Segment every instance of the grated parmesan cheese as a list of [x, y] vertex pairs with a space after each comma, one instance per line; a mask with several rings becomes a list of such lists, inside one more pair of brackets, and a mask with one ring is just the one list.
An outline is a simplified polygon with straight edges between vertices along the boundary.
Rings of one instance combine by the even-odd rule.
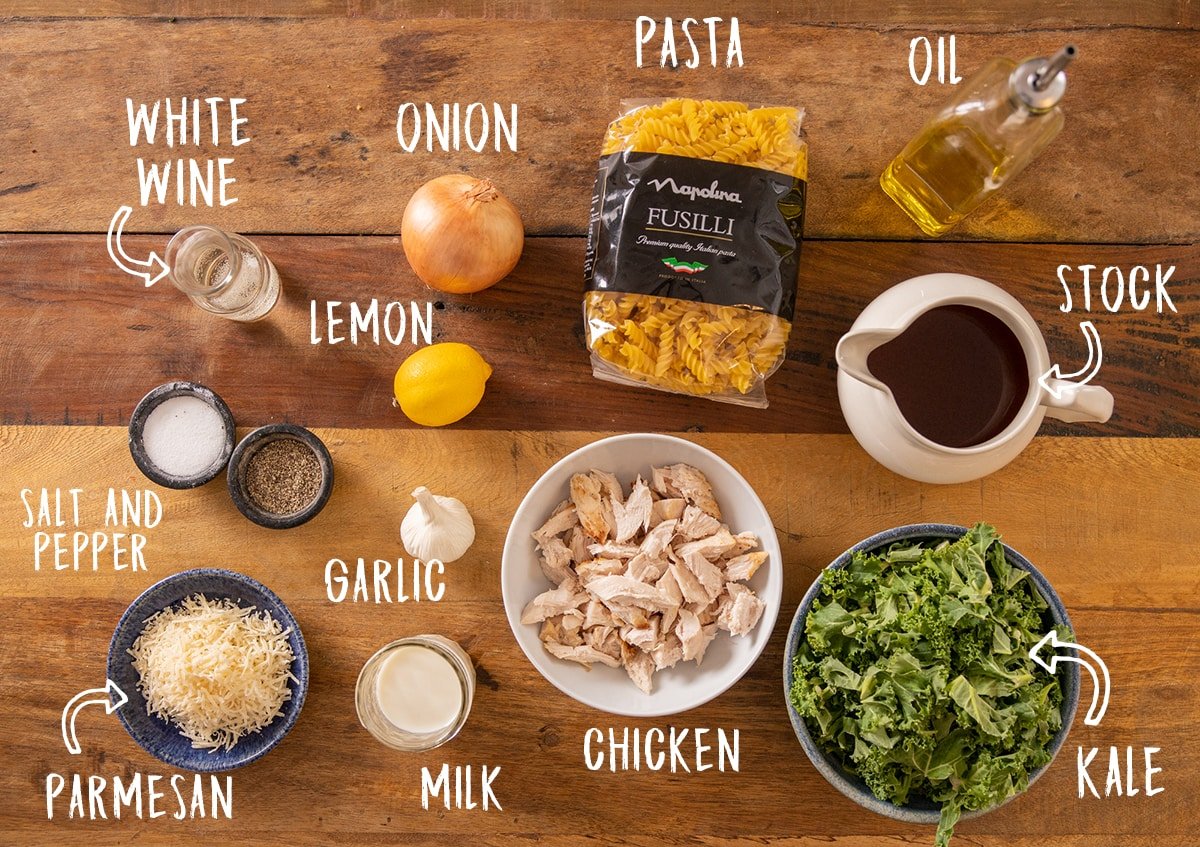
[[148, 713], [173, 722], [196, 749], [229, 750], [246, 734], [260, 730], [282, 714], [281, 707], [291, 696], [288, 681], [296, 681], [289, 671], [294, 656], [287, 638], [289, 634], [266, 610], [254, 614], [254, 607], [241, 607], [229, 599], [210, 600], [199, 593], [150, 617], [129, 653], [140, 677], [138, 686], [146, 700]]

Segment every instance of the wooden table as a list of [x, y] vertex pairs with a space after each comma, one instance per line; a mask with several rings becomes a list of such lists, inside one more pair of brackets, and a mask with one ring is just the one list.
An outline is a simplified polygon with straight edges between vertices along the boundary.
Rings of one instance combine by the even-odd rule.
[[[829, 787], [805, 759], [788, 723], [779, 682], [787, 620], [821, 567], [849, 545], [882, 528], [918, 521], [992, 521], [1049, 576], [1070, 609], [1080, 640], [1103, 655], [1112, 673], [1112, 703], [1101, 727], [1076, 725], [1060, 759], [1030, 792], [999, 812], [961, 825], [957, 845], [1181, 845], [1198, 843], [1200, 571], [1196, 493], [1200, 486], [1200, 329], [1196, 304], [1200, 274], [1199, 41], [1194, 4], [1020, 0], [999, 13], [966, 4], [837, 2], [739, 3], [745, 68], [635, 69], [633, 20], [648, 9], [624, 0], [603, 4], [179, 0], [159, 3], [2, 0], [0, 130], [0, 515], [0, 639], [0, 842], [17, 845], [226, 843], [249, 844], [669, 843], [873, 847], [931, 843], [933, 833], [864, 812]], [[525, 660], [505, 624], [499, 589], [500, 544], [521, 495], [562, 454], [607, 432], [679, 431], [726, 456], [758, 490], [775, 520], [786, 559], [783, 609], [769, 648], [745, 679], [713, 703], [669, 721], [630, 721], [589, 710], [552, 689]], [[597, 144], [622, 97], [686, 94], [804, 104], [812, 161], [798, 316], [785, 365], [769, 384], [771, 408], [760, 412], [613, 386], [591, 378], [578, 317], [583, 240]], [[235, 774], [235, 820], [70, 820], [64, 798], [46, 821], [45, 775], [169, 773], [96, 708], [79, 716], [83, 755], [69, 756], [58, 733], [61, 708], [74, 693], [99, 684], [114, 622], [136, 594], [165, 575], [193, 566], [230, 566], [268, 583], [300, 618], [312, 657], [312, 686], [299, 724], [274, 753]], [[1105, 342], [1101, 382], [1116, 395], [1116, 414], [1106, 426], [1051, 425], [1009, 468], [975, 483], [937, 488], [901, 479], [873, 463], [846, 432], [835, 394], [833, 346], [865, 303], [894, 282], [937, 269], [983, 275], [1022, 299], [1043, 328], [1054, 360], [1070, 365], [1083, 354], [1078, 321], [1092, 318]], [[338, 485], [326, 512], [303, 529], [273, 534], [240, 518], [219, 482], [191, 492], [160, 491], [166, 517], [147, 533], [147, 571], [34, 571], [21, 489], [83, 488], [84, 527], [99, 530], [106, 490], [146, 486], [128, 456], [123, 425], [144, 391], [170, 377], [195, 379], [220, 391], [246, 428], [284, 419], [314, 427], [337, 462]], [[457, 426], [437, 431], [414, 429], [391, 404], [391, 375], [412, 347], [310, 343], [310, 301], [429, 301], [404, 261], [397, 232], [407, 196], [426, 178], [458, 169], [495, 178], [523, 212], [530, 237], [513, 277], [484, 294], [436, 300], [436, 338], [471, 342], [496, 368], [481, 408]], [[927, 242], [876, 187], [878, 171], [949, 91], [908, 80], [908, 44], [915, 35], [956, 34], [960, 73], [995, 55], [1024, 56], [1074, 41], [1082, 54], [1071, 74], [1065, 132], [1026, 174], [941, 242]], [[477, 662], [481, 682], [472, 719], [458, 740], [428, 755], [403, 756], [378, 745], [356, 724], [352, 686], [363, 661], [385, 641], [428, 630], [459, 639]], [[166, 282], [148, 289], [109, 262], [103, 232], [120, 204], [134, 205], [126, 249], [144, 256], [181, 225], [202, 221], [252, 235], [278, 266], [287, 293], [267, 323], [243, 327], [199, 313]], [[221, 209], [136, 204], [136, 158], [186, 154], [129, 147], [124, 103], [183, 96], [244, 97], [250, 142], [232, 151], [238, 203]], [[475, 513], [480, 537], [467, 557], [451, 566], [442, 603], [332, 604], [325, 594], [326, 561], [403, 557], [396, 528], [416, 484], [463, 497]], [[741, 730], [740, 773], [592, 773], [582, 761], [586, 730], [670, 725]], [[396, 107], [404, 101], [520, 103], [520, 153], [402, 153], [395, 137]], [[1060, 265], [1172, 265], [1175, 312], [1061, 313]], [[1155, 747], [1160, 795], [1077, 799], [1076, 748]], [[502, 768], [495, 786], [504, 811], [421, 810], [420, 770], [444, 763]], [[729, 16], [733, 6], [670, 11]]]

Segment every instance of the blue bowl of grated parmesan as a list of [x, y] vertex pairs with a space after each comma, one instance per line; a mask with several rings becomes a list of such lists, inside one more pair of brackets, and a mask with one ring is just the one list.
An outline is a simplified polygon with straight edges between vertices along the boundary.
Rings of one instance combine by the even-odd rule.
[[193, 569], [167, 577], [142, 593], [123, 614], [114, 632], [108, 655], [107, 675], [129, 698], [117, 711], [118, 717], [135, 742], [154, 757], [177, 768], [198, 772], [227, 771], [253, 762], [275, 747], [292, 728], [305, 701], [309, 676], [308, 655], [299, 626], [283, 602], [261, 583], [243, 574], [223, 569]]

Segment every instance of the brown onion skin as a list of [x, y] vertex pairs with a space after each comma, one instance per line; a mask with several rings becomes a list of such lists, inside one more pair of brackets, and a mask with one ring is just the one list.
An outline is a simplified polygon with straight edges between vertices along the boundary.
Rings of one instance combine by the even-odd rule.
[[448, 174], [431, 180], [418, 189], [408, 203], [403, 216], [401, 234], [405, 254], [416, 275], [431, 288], [450, 293], [475, 293], [496, 284], [513, 270], [520, 258], [524, 240], [523, 226], [518, 210], [489, 181], [464, 174]]

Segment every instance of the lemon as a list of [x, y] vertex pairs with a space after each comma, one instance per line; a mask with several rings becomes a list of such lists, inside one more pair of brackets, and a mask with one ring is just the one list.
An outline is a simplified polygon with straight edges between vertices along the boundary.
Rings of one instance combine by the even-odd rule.
[[414, 422], [426, 426], [444, 426], [460, 420], [476, 408], [483, 396], [486, 382], [492, 373], [492, 368], [472, 347], [463, 343], [448, 342], [435, 344], [416, 351], [407, 358], [397, 371], [394, 380], [394, 396], [405, 415]]

